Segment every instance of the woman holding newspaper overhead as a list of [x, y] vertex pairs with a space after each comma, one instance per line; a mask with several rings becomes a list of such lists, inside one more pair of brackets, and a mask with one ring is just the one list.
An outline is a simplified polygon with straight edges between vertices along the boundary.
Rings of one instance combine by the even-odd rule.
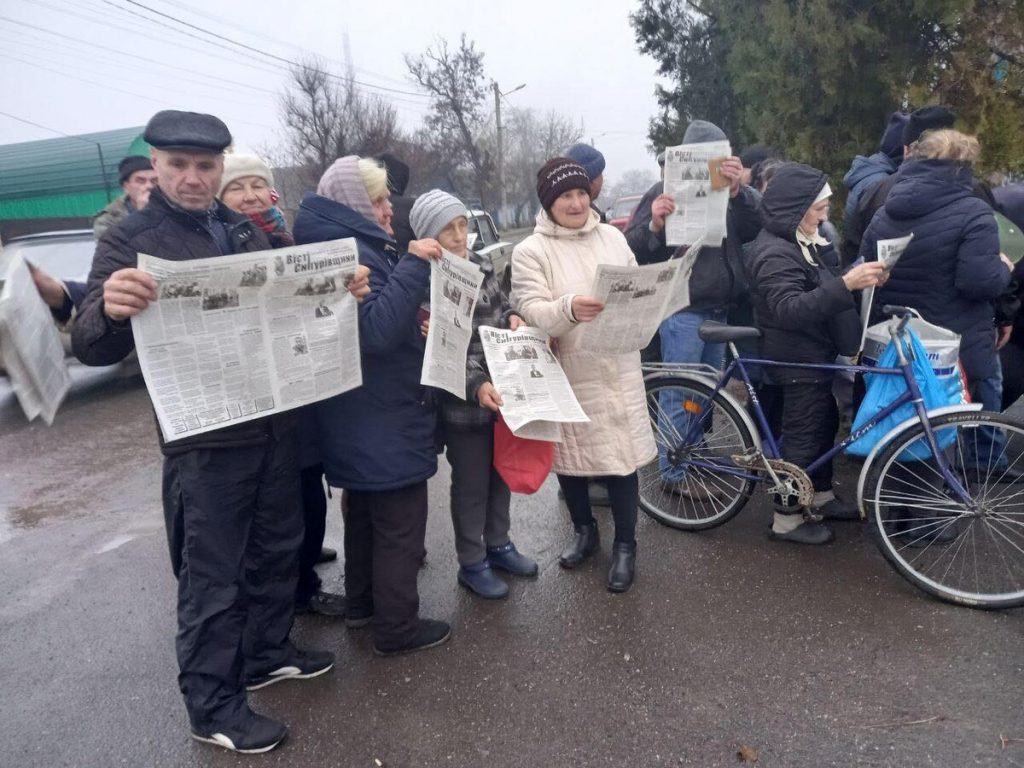
[[441, 257], [441, 246], [434, 240], [411, 241], [407, 255], [397, 251], [393, 237], [386, 171], [371, 160], [350, 156], [337, 160], [321, 177], [316, 194], [305, 195], [296, 218], [294, 232], [297, 244], [355, 238], [361, 263], [370, 268], [370, 293], [359, 307], [359, 329], [363, 386], [315, 404], [325, 475], [332, 486], [345, 488], [345, 577], [348, 605], [345, 624], [355, 628], [374, 621], [374, 652], [385, 657], [440, 645], [451, 636], [446, 622], [418, 618], [417, 577], [422, 558], [427, 512], [427, 479], [435, 474], [434, 413], [419, 382], [425, 346], [415, 319], [430, 276], [429, 260]]
[[638, 498], [637, 468], [654, 459], [656, 448], [647, 413], [639, 352], [613, 356], [580, 349], [582, 325], [595, 319], [603, 309], [603, 303], [589, 294], [598, 265], [632, 266], [637, 263], [623, 235], [616, 228], [602, 224], [590, 207], [590, 181], [585, 169], [565, 157], [555, 157], [538, 171], [537, 192], [543, 209], [538, 215], [534, 233], [515, 248], [512, 260], [512, 305], [528, 324], [546, 331], [553, 339], [556, 353], [576, 396], [591, 421], [561, 425], [561, 442], [556, 444], [554, 466], [576, 533], [559, 558], [561, 566], [570, 569], [580, 565], [599, 549], [599, 531], [589, 503], [588, 480], [601, 476], [607, 481], [615, 528], [612, 562], [607, 583], [609, 591], [626, 592], [633, 583], [636, 552], [635, 532]]

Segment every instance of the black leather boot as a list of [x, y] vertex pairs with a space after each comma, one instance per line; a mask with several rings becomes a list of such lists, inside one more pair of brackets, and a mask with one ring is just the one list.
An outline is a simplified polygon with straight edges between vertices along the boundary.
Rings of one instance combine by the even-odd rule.
[[615, 542], [613, 546], [612, 563], [609, 573], [607, 587], [609, 591], [619, 593], [628, 591], [633, 583], [635, 566], [636, 550], [636, 541], [631, 543]]
[[595, 521], [588, 524], [575, 526], [575, 534], [573, 539], [560, 555], [559, 564], [564, 568], [570, 569], [576, 567], [590, 557], [598, 550], [600, 545], [598, 528]]

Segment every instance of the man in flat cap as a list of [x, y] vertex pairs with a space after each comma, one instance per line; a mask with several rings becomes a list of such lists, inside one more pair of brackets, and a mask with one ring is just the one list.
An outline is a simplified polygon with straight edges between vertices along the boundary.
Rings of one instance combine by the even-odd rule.
[[94, 237], [98, 240], [108, 229], [126, 218], [131, 212], [143, 209], [148, 201], [150, 191], [156, 183], [156, 174], [148, 157], [140, 156], [127, 156], [118, 163], [119, 180], [123, 194], [110, 203], [93, 218]]
[[[335, 664], [332, 653], [300, 651], [290, 643], [299, 550], [302, 533], [293, 413], [285, 412], [170, 442], [160, 441], [165, 460], [164, 504], [172, 563], [178, 577], [178, 629], [176, 641], [180, 686], [195, 738], [241, 752], [268, 752], [286, 736], [285, 725], [254, 713], [248, 706], [246, 692], [287, 679], [310, 678], [328, 671]], [[223, 152], [232, 140], [225, 123], [211, 115], [162, 110], [150, 120], [145, 132], [157, 181], [146, 207], [106, 232], [98, 244], [84, 300], [72, 334], [75, 356], [88, 365], [107, 365], [123, 359], [135, 346], [129, 319], [157, 299], [157, 281], [137, 268], [138, 252], [176, 261], [269, 249], [268, 241], [246, 216], [236, 214], [216, 199], [223, 171]]]

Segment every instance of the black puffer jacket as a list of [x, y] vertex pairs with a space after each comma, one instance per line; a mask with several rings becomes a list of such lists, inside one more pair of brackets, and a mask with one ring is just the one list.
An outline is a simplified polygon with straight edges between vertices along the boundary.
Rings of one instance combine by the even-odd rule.
[[[131, 323], [114, 323], [104, 314], [103, 283], [117, 270], [136, 267], [139, 252], [170, 260], [181, 261], [225, 255], [224, 244], [228, 246], [227, 253], [254, 252], [270, 248], [265, 235], [245, 216], [232, 211], [218, 201], [215, 209], [208, 214], [192, 214], [170, 204], [159, 188], [153, 188], [146, 209], [136, 212], [106, 232], [98, 242], [87, 286], [87, 293], [80, 307], [72, 333], [73, 350], [77, 358], [87, 365], [109, 365], [123, 360], [135, 347]], [[267, 418], [257, 419], [168, 443], [157, 430], [164, 455], [172, 455], [196, 448], [218, 448], [262, 444], [272, 436], [280, 436], [294, 429], [294, 414], [286, 413]], [[220, 227], [213, 219], [224, 225], [219, 238], [214, 227]]]
[[[853, 294], [829, 264], [832, 260], [824, 253], [817, 254], [816, 264], [808, 263], [796, 238], [799, 223], [826, 183], [826, 174], [805, 165], [790, 162], [777, 170], [763, 197], [761, 211], [764, 228], [754, 243], [749, 263], [749, 272], [756, 322], [763, 334], [762, 353], [766, 359], [807, 363], [833, 363], [837, 355], [854, 353], [858, 344], [860, 325]], [[780, 368], [771, 370], [770, 375], [775, 381], [824, 381], [832, 376], [831, 371]]]
[[[726, 309], [736, 304], [747, 293], [742, 244], [754, 240], [760, 228], [758, 213], [760, 199], [758, 193], [748, 186], [742, 186], [736, 197], [730, 199], [727, 216], [727, 236], [720, 247], [705, 246], [694, 266], [690, 281], [691, 309], [697, 311]], [[666, 245], [665, 230], [655, 233], [650, 231], [653, 201], [663, 192], [663, 182], [658, 181], [642, 198], [636, 209], [625, 233], [627, 241], [639, 264], [659, 263], [670, 259], [678, 249]]]
[[971, 170], [946, 160], [919, 160], [903, 163], [891, 192], [866, 231], [859, 255], [866, 260], [875, 260], [878, 240], [914, 234], [914, 238], [893, 268], [889, 280], [876, 291], [872, 322], [883, 320], [880, 308], [886, 303], [916, 308], [926, 320], [961, 334], [961, 359], [970, 382], [996, 373], [996, 359], [993, 303], [1010, 283], [1010, 271], [1000, 262], [998, 231], [992, 209], [972, 192]]

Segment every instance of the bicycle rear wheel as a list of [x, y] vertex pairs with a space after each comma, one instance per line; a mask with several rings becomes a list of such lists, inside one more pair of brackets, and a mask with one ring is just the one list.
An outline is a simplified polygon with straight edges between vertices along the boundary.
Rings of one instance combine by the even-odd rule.
[[997, 414], [972, 412], [941, 415], [931, 420], [932, 429], [955, 478], [968, 493], [965, 501], [949, 486], [927, 446], [923, 425], [918, 424], [897, 436], [874, 460], [865, 483], [865, 505], [873, 517], [879, 545], [885, 557], [899, 573], [927, 593], [949, 602], [980, 608], [1003, 608], [1024, 605], [1024, 425]]
[[[720, 525], [734, 516], [743, 507], [753, 490], [753, 482], [730, 473], [725, 469], [736, 467], [729, 457], [746, 452], [755, 445], [751, 434], [733, 404], [720, 394], [712, 398], [713, 390], [701, 382], [678, 376], [657, 377], [647, 382], [648, 411], [660, 455], [638, 470], [641, 508], [660, 523], [683, 530], [702, 530]], [[691, 443], [685, 443], [690, 424], [701, 417], [704, 427]]]

